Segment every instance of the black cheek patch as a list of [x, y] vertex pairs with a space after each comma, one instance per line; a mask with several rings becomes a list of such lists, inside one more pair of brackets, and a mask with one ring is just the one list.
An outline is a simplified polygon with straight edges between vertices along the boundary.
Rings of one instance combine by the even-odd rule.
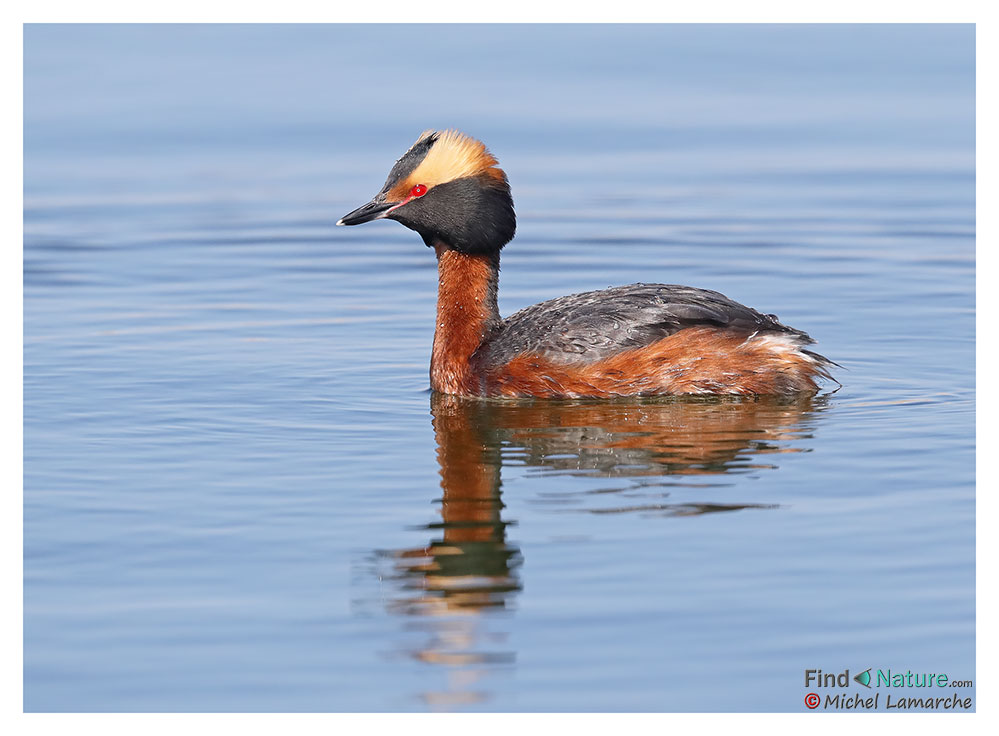
[[403, 215], [414, 223], [407, 225], [421, 233], [428, 244], [438, 239], [454, 249], [469, 254], [497, 252], [515, 236], [516, 218], [508, 184], [485, 174], [456, 180], [435, 186], [425, 197], [406, 206], [413, 210]]

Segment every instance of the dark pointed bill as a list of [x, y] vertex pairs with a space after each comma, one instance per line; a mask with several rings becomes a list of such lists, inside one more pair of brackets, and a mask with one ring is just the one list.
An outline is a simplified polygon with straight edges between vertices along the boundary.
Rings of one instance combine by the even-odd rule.
[[355, 225], [383, 218], [387, 213], [391, 209], [398, 203], [392, 202], [383, 202], [376, 199], [354, 210], [340, 219], [336, 224], [340, 226]]

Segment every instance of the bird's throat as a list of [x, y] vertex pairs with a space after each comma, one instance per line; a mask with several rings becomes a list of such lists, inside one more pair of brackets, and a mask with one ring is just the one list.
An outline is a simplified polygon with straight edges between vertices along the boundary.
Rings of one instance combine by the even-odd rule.
[[470, 363], [473, 354], [493, 327], [500, 322], [497, 304], [497, 290], [499, 263], [498, 255], [471, 255], [452, 250], [441, 244], [435, 244], [438, 262], [439, 279], [436, 323], [430, 372], [432, 389], [443, 393], [466, 395], [479, 393], [475, 385], [476, 379]]

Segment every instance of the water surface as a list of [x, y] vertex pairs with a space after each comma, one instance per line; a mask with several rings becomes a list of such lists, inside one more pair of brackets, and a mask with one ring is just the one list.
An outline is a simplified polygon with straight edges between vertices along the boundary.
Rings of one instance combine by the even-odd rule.
[[[967, 26], [776, 27], [618, 26], [541, 27], [133, 26], [28, 26], [25, 35], [24, 452], [24, 689], [26, 711], [803, 710], [803, 671], [884, 668], [975, 678], [974, 515], [974, 29]], [[807, 400], [482, 403], [430, 395], [427, 374], [437, 280], [432, 252], [396, 222], [335, 229], [335, 220], [376, 193], [392, 163], [424, 128], [454, 126], [485, 140], [510, 176], [519, 213], [518, 237], [504, 251], [499, 304], [504, 314], [552, 296], [644, 280], [713, 288], [812, 334], [844, 386]]]

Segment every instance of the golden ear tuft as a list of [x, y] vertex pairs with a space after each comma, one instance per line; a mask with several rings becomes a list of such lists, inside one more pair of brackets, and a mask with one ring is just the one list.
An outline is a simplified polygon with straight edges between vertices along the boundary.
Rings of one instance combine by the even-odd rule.
[[457, 131], [449, 129], [438, 133], [432, 130], [426, 131], [419, 137], [418, 142], [436, 133], [437, 137], [426, 156], [408, 179], [411, 183], [422, 183], [429, 187], [457, 179], [483, 173], [499, 164], [481, 142]]

